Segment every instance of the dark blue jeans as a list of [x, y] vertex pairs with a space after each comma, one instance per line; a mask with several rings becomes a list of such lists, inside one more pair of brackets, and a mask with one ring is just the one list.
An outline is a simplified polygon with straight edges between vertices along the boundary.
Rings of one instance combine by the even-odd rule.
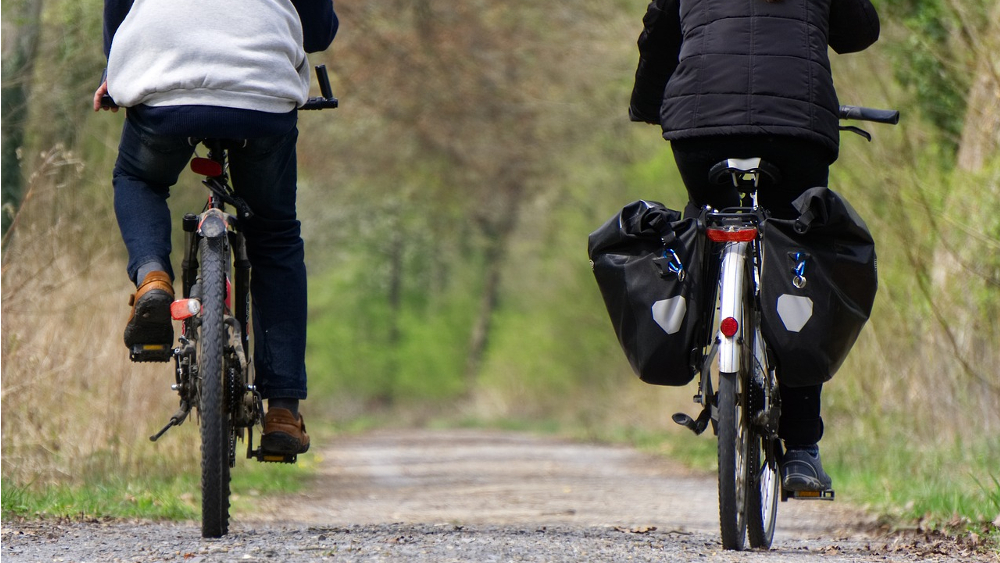
[[[255, 216], [242, 222], [251, 267], [254, 358], [257, 388], [264, 398], [286, 398], [305, 399], [307, 391], [304, 356], [306, 339], [307, 302], [303, 243], [296, 214], [296, 148], [297, 130], [294, 126], [282, 135], [248, 139], [245, 147], [229, 149], [230, 177], [238, 195], [247, 202]], [[167, 202], [169, 191], [192, 156], [193, 150], [186, 136], [160, 134], [142, 119], [139, 112], [130, 111], [125, 123], [113, 176], [115, 213], [128, 254], [128, 274], [134, 282], [140, 265], [153, 260], [159, 261], [173, 278], [170, 262], [171, 217]]]

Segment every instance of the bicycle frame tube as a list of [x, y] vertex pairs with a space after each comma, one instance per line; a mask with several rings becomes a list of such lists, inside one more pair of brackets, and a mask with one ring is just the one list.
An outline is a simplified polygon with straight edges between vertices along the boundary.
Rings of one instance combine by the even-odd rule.
[[[723, 250], [722, 262], [720, 276], [720, 321], [731, 318], [742, 323], [744, 301], [744, 268], [747, 255], [748, 242], [732, 242], [726, 244]], [[740, 341], [743, 337], [745, 327], [739, 326], [735, 334], [727, 336], [720, 330], [718, 337], [719, 341], [719, 370], [723, 373], [738, 373], [741, 359]]]

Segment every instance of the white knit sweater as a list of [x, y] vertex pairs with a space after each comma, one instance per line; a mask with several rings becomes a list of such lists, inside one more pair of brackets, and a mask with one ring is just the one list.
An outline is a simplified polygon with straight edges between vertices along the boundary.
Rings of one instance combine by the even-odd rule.
[[141, 104], [152, 106], [201, 105], [229, 107], [276, 113], [289, 112], [307, 101], [309, 85], [309, 65], [304, 51], [301, 22], [290, 0], [136, 0], [114, 36], [108, 63], [108, 89], [117, 104], [126, 108]]

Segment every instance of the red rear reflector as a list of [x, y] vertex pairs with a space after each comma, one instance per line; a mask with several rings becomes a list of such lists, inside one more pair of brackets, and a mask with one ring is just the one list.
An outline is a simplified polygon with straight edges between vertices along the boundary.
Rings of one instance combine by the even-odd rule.
[[758, 229], [754, 228], [735, 230], [727, 230], [710, 228], [705, 231], [709, 239], [714, 242], [752, 242], [756, 237]]
[[739, 324], [737, 320], [732, 317], [728, 317], [722, 321], [720, 326], [720, 330], [726, 338], [731, 338], [737, 333], [739, 328]]
[[222, 175], [223, 171], [221, 164], [211, 159], [199, 157], [191, 159], [190, 166], [191, 170], [196, 173], [204, 176], [213, 177]]
[[201, 310], [200, 303], [197, 299], [182, 299], [174, 301], [171, 305], [170, 310], [172, 318], [179, 321], [189, 318], [198, 314]]

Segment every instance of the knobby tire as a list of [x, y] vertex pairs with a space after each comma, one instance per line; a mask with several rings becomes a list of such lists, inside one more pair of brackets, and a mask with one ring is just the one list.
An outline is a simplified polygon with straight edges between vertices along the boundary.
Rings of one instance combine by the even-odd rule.
[[199, 407], [201, 442], [202, 536], [208, 538], [216, 538], [225, 535], [228, 531], [230, 484], [229, 445], [229, 426], [223, 385], [224, 373], [224, 353], [227, 340], [224, 320], [225, 308], [227, 250], [223, 237], [202, 239], [200, 243], [201, 265], [202, 305], [200, 335], [199, 372]]

